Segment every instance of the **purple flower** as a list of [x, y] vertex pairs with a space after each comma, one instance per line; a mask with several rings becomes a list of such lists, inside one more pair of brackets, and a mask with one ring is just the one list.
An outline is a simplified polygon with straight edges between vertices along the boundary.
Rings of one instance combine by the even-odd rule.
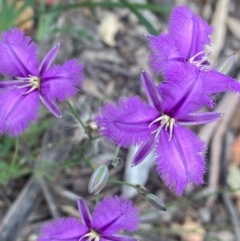
[[164, 74], [172, 68], [180, 68], [185, 69], [187, 65], [192, 65], [192, 67], [197, 69], [202, 78], [208, 79], [207, 83], [212, 90], [213, 94], [226, 91], [240, 91], [240, 84], [232, 78], [218, 72], [212, 68], [210, 66], [208, 59], [210, 53], [206, 53], [205, 47], [211, 43], [209, 36], [212, 32], [211, 27], [202, 19], [189, 10], [186, 6], [177, 6], [172, 12], [169, 24], [169, 30], [167, 34], [161, 34], [157, 36], [147, 35], [149, 41], [149, 45], [152, 52], [150, 56], [150, 66], [155, 74]]
[[34, 121], [37, 117], [40, 100], [46, 108], [57, 117], [61, 117], [61, 113], [55, 102], [62, 101], [75, 94], [81, 86], [83, 79], [83, 65], [74, 60], [70, 60], [62, 65], [58, 65], [50, 66], [55, 58], [60, 46], [59, 44], [53, 47], [45, 56], [40, 65], [37, 55], [37, 45], [28, 37], [24, 36], [23, 32], [16, 28], [3, 32], [0, 42], [0, 73], [6, 75], [13, 76], [10, 80], [4, 81], [0, 81], [0, 133], [5, 133], [12, 136], [21, 134], [28, 126], [30, 122]]
[[117, 105], [113, 104], [108, 104], [100, 110], [100, 114], [96, 117], [97, 122], [100, 127], [101, 134], [115, 141], [119, 146], [126, 147], [133, 145], [141, 145], [133, 160], [133, 166], [140, 164], [153, 148], [156, 154], [156, 160], [157, 170], [161, 176], [165, 181], [166, 185], [175, 191], [178, 195], [182, 194], [184, 189], [189, 182], [193, 182], [197, 184], [203, 184], [203, 175], [205, 170], [204, 163], [204, 142], [199, 139], [192, 131], [184, 127], [186, 125], [198, 125], [214, 121], [221, 117], [221, 114], [215, 112], [195, 113], [195, 111], [207, 104], [210, 100], [201, 81], [196, 81], [193, 69], [189, 68], [182, 73], [175, 72], [168, 76], [163, 83], [156, 87], [154, 83], [148, 75], [143, 71], [141, 75], [142, 84], [147, 96], [149, 104], [137, 97], [121, 98]]
[[59, 220], [53, 221], [44, 225], [41, 229], [38, 241], [136, 241], [136, 239], [128, 236], [121, 235], [115, 234], [122, 230], [133, 231], [137, 228], [139, 221], [138, 213], [137, 209], [133, 207], [131, 201], [122, 199], [116, 196], [113, 197], [105, 198], [96, 205], [94, 212], [92, 217], [86, 204], [83, 199], [79, 198], [78, 203], [78, 207], [80, 215], [81, 220], [74, 218], [63, 218]]

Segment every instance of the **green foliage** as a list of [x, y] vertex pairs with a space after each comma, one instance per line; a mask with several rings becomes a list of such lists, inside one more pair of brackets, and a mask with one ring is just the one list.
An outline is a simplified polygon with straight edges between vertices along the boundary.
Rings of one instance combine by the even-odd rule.
[[[71, 3], [67, 4], [57, 5], [48, 9], [39, 12], [40, 16], [41, 15], [43, 14], [48, 16], [49, 13], [60, 13], [68, 9], [87, 7], [91, 9], [99, 7], [102, 8], [110, 9], [121, 8], [127, 8], [134, 14], [135, 14], [139, 21], [143, 26], [145, 26], [149, 33], [153, 34], [157, 34], [158, 33], [152, 24], [142, 15], [140, 10], [149, 10], [154, 12], [163, 14], [167, 14], [170, 12], [170, 8], [166, 6], [161, 5], [161, 4], [137, 3], [131, 3], [125, 0], [119, 0], [118, 2], [114, 1], [89, 1], [77, 3]], [[83, 29], [80, 33], [83, 37], [86, 37], [86, 33]], [[76, 29], [68, 29], [68, 31], [73, 32], [77, 31], [76, 30]]]
[[[85, 7], [92, 9], [93, 8], [102, 8], [109, 9], [122, 8], [126, 8], [126, 4], [127, 3], [119, 2], [121, 1], [118, 2], [110, 0], [110, 1], [84, 1], [77, 3], [71, 3], [53, 6], [44, 13], [51, 12], [60, 12], [69, 9]], [[169, 14], [170, 12], [170, 7], [159, 4], [141, 3], [131, 3], [127, 2], [133, 8], [139, 10], [149, 10], [153, 12], [164, 14]], [[128, 6], [127, 6], [128, 9], [130, 7]]]
[[[57, 33], [66, 33], [71, 35], [75, 35], [78, 37], [82, 37], [91, 40], [93, 39], [92, 35], [87, 30], [79, 28], [79, 27], [66, 26], [62, 27], [56, 27], [56, 22], [60, 14], [65, 10], [64, 8], [59, 11], [50, 11], [47, 9], [45, 4], [41, 4], [38, 9], [38, 12], [36, 13], [38, 20], [38, 26], [36, 30], [36, 40], [39, 42], [43, 40], [44, 38], [50, 36], [48, 35], [53, 35]], [[55, 7], [51, 7], [48, 9], [55, 9]]]
[[[27, 7], [32, 6], [33, 6], [36, 1], [37, 0], [27, 0], [23, 1], [23, 3], [21, 7], [17, 7], [17, 1], [13, 0], [1, 0], [0, 3], [0, 31], [2, 31], [14, 26], [16, 21], [19, 17], [26, 9]], [[23, 22], [30, 20], [31, 19], [27, 19]]]
[[26, 175], [32, 172], [31, 171], [29, 168], [28, 168], [21, 166], [23, 165], [15, 164], [13, 167], [12, 165], [8, 163], [3, 161], [4, 160], [0, 160], [0, 184], [5, 184], [12, 179], [17, 178], [19, 178], [21, 176]]
[[10, 150], [14, 148], [14, 139], [12, 138], [10, 138], [6, 136], [2, 136], [1, 138], [0, 136], [0, 159], [1, 159], [7, 156], [12, 151]]
[[[38, 42], [39, 42], [45, 38], [47, 36], [53, 32], [53, 23], [56, 22], [58, 15], [58, 13], [54, 12], [55, 13], [45, 14], [37, 14], [38, 20], [38, 28], [37, 26], [35, 37]], [[43, 12], [46, 10], [46, 6], [45, 4], [41, 4], [39, 7], [39, 12]]]
[[[41, 146], [41, 139], [43, 133], [48, 129], [50, 124], [53, 119], [49, 120], [44, 118], [44, 121], [39, 121], [31, 125], [31, 127], [19, 138], [11, 138], [7, 136], [1, 136], [0, 139], [0, 180], [0, 184], [6, 184], [9, 180], [14, 179], [27, 174], [31, 173], [33, 168], [35, 164], [30, 162], [37, 159], [36, 157], [40, 150]], [[19, 148], [19, 145], [24, 146], [24, 150], [21, 150], [23, 147]]]
[[158, 32], [153, 26], [140, 12], [137, 8], [133, 5], [129, 3], [127, 2], [129, 1], [123, 0], [119, 0], [119, 2], [123, 3], [127, 8], [135, 14], [141, 24], [145, 26], [149, 33], [152, 34], [157, 35], [158, 33]]

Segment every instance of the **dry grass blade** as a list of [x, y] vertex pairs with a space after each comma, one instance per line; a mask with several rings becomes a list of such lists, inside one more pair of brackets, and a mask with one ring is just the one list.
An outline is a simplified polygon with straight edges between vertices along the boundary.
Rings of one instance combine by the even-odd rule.
[[230, 0], [219, 0], [217, 3], [214, 15], [213, 14], [212, 22], [211, 24], [214, 30], [212, 37], [212, 41], [213, 43], [210, 49], [211, 51], [211, 62], [215, 64], [223, 48], [225, 43], [226, 33], [226, 22], [228, 14], [228, 11]]

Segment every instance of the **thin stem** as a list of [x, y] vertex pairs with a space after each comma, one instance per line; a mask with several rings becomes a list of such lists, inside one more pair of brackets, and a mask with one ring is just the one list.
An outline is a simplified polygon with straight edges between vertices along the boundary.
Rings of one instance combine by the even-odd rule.
[[96, 206], [98, 203], [100, 198], [100, 194], [98, 193], [99, 194], [95, 195], [96, 197], [96, 201], [95, 199]]
[[120, 149], [120, 146], [117, 146], [114, 156], [114, 160], [117, 159]]
[[129, 186], [135, 189], [136, 189], [136, 185], [123, 181], [118, 180], [114, 179], [110, 179], [109, 182], [116, 184]]
[[80, 118], [78, 114], [73, 106], [70, 101], [67, 101], [67, 104], [71, 112], [75, 118], [76, 118], [80, 125], [83, 129], [85, 134], [87, 134], [88, 137], [91, 141], [92, 137], [90, 133], [89, 133], [86, 127]]
[[114, 168], [118, 166], [119, 164], [118, 153], [119, 155], [120, 148], [118, 145], [117, 148], [116, 148], [113, 160], [110, 162], [112, 168], [113, 166]]
[[84, 159], [87, 164], [91, 170], [93, 173], [95, 169], [94, 168], [94, 167], [91, 162], [89, 158], [85, 158], [87, 159]]

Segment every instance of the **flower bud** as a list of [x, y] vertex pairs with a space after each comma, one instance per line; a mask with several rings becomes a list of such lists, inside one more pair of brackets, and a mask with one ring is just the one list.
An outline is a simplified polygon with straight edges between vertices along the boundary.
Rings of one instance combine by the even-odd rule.
[[106, 165], [102, 165], [95, 169], [90, 179], [88, 186], [88, 192], [95, 195], [97, 194], [104, 188], [108, 181], [109, 177], [109, 171]]
[[156, 195], [150, 193], [148, 194], [147, 194], [145, 198], [146, 200], [147, 201], [153, 206], [158, 209], [162, 211], [166, 211], [167, 210], [163, 201], [159, 199]]

